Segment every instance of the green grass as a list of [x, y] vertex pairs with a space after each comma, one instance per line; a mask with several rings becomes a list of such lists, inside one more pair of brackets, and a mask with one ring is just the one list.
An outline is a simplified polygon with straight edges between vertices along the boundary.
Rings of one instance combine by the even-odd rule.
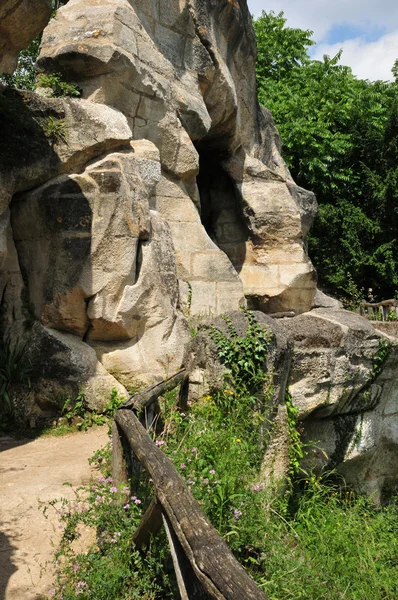
[[[260, 332], [250, 316], [247, 337], [240, 337], [227, 319], [228, 337], [214, 329], [214, 340], [228, 368], [224, 389], [216, 390], [182, 410], [173, 391], [160, 400], [160, 411], [152, 433], [157, 444], [172, 460], [204, 511], [240, 561], [271, 600], [398, 600], [398, 504], [377, 508], [370, 501], [351, 492], [332, 472], [321, 477], [297, 475], [297, 463], [302, 447], [295, 431], [295, 412], [290, 406], [289, 433], [292, 445], [290, 479], [282, 495], [258, 477], [268, 438], [270, 412], [268, 408], [273, 395], [272, 373], [263, 371], [264, 358], [272, 342], [271, 337]], [[153, 541], [146, 554], [138, 554], [131, 546], [131, 538], [152, 495], [151, 485], [143, 475], [139, 503], [129, 489], [116, 489], [110, 479], [111, 450], [109, 446], [95, 454], [91, 462], [102, 470], [103, 478], [78, 492], [75, 502], [53, 502], [52, 507], [59, 511], [64, 527], [62, 540], [56, 556], [56, 582], [52, 595], [59, 600], [105, 600], [160, 599], [178, 598], [167, 545], [163, 534]], [[76, 554], [71, 543], [77, 536], [81, 524], [94, 528], [99, 536], [86, 554]], [[114, 502], [119, 497], [122, 503]]]

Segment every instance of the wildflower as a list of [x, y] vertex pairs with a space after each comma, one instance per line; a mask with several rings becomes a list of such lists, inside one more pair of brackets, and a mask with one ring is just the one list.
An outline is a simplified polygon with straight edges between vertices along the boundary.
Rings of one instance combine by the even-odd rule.
[[104, 484], [106, 482], [105, 478], [101, 476], [101, 477], [98, 478], [99, 483]]
[[181, 464], [180, 465], [181, 470], [182, 469], [186, 469], [186, 465], [183, 463]]
[[192, 401], [188, 400], [187, 403], [188, 406], [191, 406], [192, 405]]
[[76, 562], [73, 566], [73, 570], [75, 574], [76, 573], [80, 567], [81, 566], [77, 563]]
[[241, 443], [241, 439], [239, 438], [237, 438], [236, 441], [237, 443]]
[[165, 442], [162, 440], [156, 440], [156, 442], [155, 443], [157, 447], [159, 447], [163, 445], [164, 445]]
[[191, 452], [193, 453], [197, 453], [197, 448], [195, 447], [193, 448], [192, 448]]
[[114, 486], [113, 485], [110, 489], [111, 494], [112, 493], [116, 493], [117, 492], [117, 488]]
[[95, 500], [100, 503], [101, 502], [103, 501], [103, 496], [97, 495]]
[[113, 483], [113, 481], [112, 477], [107, 477], [105, 481], [107, 482], [105, 483]]
[[232, 391], [228, 392], [231, 394], [229, 395], [234, 395], [234, 392]]
[[191, 479], [190, 479], [187, 481], [188, 485], [194, 485], [195, 483], [196, 482]]
[[216, 470], [212, 469], [208, 472], [213, 475], [215, 474], [215, 471]]
[[235, 520], [240, 520], [238, 519], [242, 516], [242, 512], [240, 510], [236, 509], [235, 508], [233, 515]]
[[51, 596], [55, 596], [56, 592], [57, 591], [53, 588], [49, 590], [49, 595]]
[[87, 585], [84, 581], [78, 581], [76, 585], [76, 595], [78, 595], [84, 593], [84, 588], [88, 586]]
[[141, 504], [142, 501], [140, 499], [136, 498], [134, 501], [135, 504], [137, 505]]
[[130, 504], [128, 502], [127, 504], [123, 506], [124, 510], [128, 510], [130, 508]]

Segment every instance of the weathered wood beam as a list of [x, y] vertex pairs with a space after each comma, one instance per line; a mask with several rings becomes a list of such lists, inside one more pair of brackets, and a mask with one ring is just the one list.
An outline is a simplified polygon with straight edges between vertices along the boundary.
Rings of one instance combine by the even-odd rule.
[[131, 410], [119, 409], [115, 415], [115, 420], [122, 430], [135, 454], [154, 482], [156, 495], [192, 567], [195, 574], [209, 597], [219, 600], [267, 600], [266, 596], [256, 585], [233, 555], [228, 546], [208, 520], [169, 458], [156, 446], [135, 415]]
[[162, 513], [161, 506], [155, 497], [144, 514], [140, 523], [133, 536], [133, 542], [139, 551], [144, 547], [148, 547], [152, 536], [156, 536], [162, 526]]
[[142, 391], [135, 394], [126, 400], [118, 409], [132, 408], [135, 412], [139, 413], [145, 408], [149, 406], [156, 401], [159, 396], [173, 389], [184, 380], [187, 374], [185, 369], [181, 369], [173, 375], [155, 385], [149, 387]]
[[182, 600], [208, 600], [209, 597], [204, 590], [200, 582], [196, 576], [189, 561], [186, 556], [166, 514], [162, 513], [163, 522], [170, 548], [179, 591]]
[[128, 472], [126, 462], [124, 456], [122, 442], [118, 425], [113, 420], [112, 427], [112, 477], [114, 485], [118, 486], [122, 484], [128, 485]]

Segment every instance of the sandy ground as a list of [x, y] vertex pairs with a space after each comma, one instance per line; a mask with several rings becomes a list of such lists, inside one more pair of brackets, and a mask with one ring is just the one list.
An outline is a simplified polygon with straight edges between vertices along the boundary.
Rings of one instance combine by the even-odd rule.
[[92, 472], [87, 460], [95, 450], [105, 445], [108, 440], [106, 427], [97, 427], [83, 433], [70, 434], [60, 437], [44, 437], [33, 440], [16, 441], [10, 438], [0, 438], [0, 600], [37, 600], [47, 596], [52, 582], [51, 568], [45, 564], [52, 559], [55, 544], [59, 534], [53, 511], [51, 521], [45, 518], [39, 507], [39, 500], [46, 502], [56, 498], [73, 496], [73, 489], [62, 484], [69, 482], [75, 487], [89, 482]]

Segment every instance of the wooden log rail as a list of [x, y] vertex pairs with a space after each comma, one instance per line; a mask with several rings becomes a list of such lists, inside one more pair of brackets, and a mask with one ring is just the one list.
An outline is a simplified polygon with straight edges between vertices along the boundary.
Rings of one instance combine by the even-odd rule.
[[152, 407], [160, 395], [184, 382], [187, 377], [187, 372], [183, 369], [171, 377], [128, 399], [115, 413], [113, 428], [113, 450], [112, 459], [113, 479], [116, 485], [127, 482], [128, 474], [122, 446], [127, 446], [150, 476], [154, 485], [155, 496], [144, 515], [140, 524], [133, 537], [133, 541], [137, 548], [141, 549], [148, 545], [152, 535], [156, 535], [163, 523], [170, 546], [180, 594], [182, 600], [203, 600], [207, 599], [228, 600], [268, 600], [233, 555], [226, 543], [211, 524], [169, 458], [157, 447], [146, 430], [147, 421], [142, 416], [142, 410]]
[[398, 318], [398, 300], [394, 299], [386, 300], [376, 303], [362, 303], [360, 309], [361, 315], [367, 317], [371, 317], [375, 320], [387, 321], [389, 316], [391, 312]]

